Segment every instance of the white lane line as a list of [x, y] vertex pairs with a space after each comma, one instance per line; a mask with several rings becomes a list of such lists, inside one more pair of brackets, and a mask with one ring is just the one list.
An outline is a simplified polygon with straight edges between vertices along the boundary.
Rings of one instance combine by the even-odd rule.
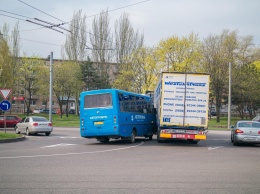
[[83, 138], [81, 137], [70, 137], [62, 136], [58, 138], [75, 138], [73, 139], [78, 138]]
[[230, 141], [230, 139], [208, 139], [206, 140], [219, 141]]
[[224, 146], [219, 146], [217, 147], [208, 147], [208, 150], [213, 150], [218, 149], [223, 147]]
[[70, 144], [60, 143], [62, 144], [57, 144], [48, 146], [40, 147], [43, 148], [51, 148], [60, 146], [64, 146], [77, 145], [75, 144]]
[[25, 156], [21, 156], [5, 157], [0, 157], [0, 159], [13, 159], [26, 158], [30, 158], [47, 157], [61, 156], [76, 155], [89, 154], [102, 153], [115, 151], [118, 151], [128, 149], [134, 148], [140, 146], [144, 144], [144, 142], [141, 142], [140, 144], [133, 146], [126, 147], [114, 149], [98, 151], [88, 152], [69, 153], [61, 154], [57, 154], [43, 155], [39, 155]]
[[75, 137], [61, 136], [50, 136], [46, 137], [42, 136], [25, 136], [28, 138], [44, 138], [42, 137], [47, 138], [59, 139], [57, 138], [64, 139], [72, 139], [83, 138], [81, 137]]

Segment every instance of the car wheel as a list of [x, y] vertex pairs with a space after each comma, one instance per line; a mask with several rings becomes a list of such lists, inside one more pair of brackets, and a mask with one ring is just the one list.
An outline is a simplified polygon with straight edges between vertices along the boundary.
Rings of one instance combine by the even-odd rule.
[[45, 135], [48, 136], [52, 133], [49, 132], [46, 132]]
[[129, 142], [132, 143], [136, 142], [135, 141], [136, 134], [135, 130], [132, 130], [132, 134], [131, 134]]
[[20, 134], [20, 132], [17, 126], [15, 126], [15, 130], [16, 134]]
[[26, 135], [29, 136], [30, 136], [30, 133], [28, 127], [26, 130]]
[[233, 139], [231, 134], [231, 143], [233, 143]]
[[235, 141], [235, 139], [233, 139], [233, 144], [234, 146], [238, 146], [238, 142]]

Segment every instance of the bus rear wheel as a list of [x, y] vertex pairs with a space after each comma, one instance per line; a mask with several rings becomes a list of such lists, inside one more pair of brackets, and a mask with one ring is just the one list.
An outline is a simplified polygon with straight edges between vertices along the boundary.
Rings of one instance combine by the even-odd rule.
[[129, 142], [132, 143], [136, 142], [135, 141], [136, 134], [135, 130], [132, 130], [132, 134], [131, 134]]
[[102, 143], [108, 143], [109, 142], [109, 138], [107, 137], [103, 137], [105, 138], [97, 138], [98, 141]]

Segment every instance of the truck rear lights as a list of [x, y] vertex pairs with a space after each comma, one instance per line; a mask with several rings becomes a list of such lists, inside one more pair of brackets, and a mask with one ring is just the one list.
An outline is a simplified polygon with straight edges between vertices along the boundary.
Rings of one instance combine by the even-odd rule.
[[238, 129], [234, 132], [237, 133], [244, 133], [242, 130]]
[[161, 130], [161, 133], [169, 133], [168, 130]]

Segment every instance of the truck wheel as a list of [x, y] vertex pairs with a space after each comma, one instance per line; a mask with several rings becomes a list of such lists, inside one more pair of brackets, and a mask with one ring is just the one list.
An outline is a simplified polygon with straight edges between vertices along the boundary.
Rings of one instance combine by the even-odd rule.
[[198, 142], [198, 141], [190, 139], [188, 139], [188, 142], [192, 144], [197, 144]]
[[157, 142], [160, 143], [164, 143], [164, 141], [162, 140], [158, 140], [157, 138]]
[[164, 143], [164, 141], [162, 140], [160, 140], [159, 136], [159, 132], [157, 132], [157, 142], [160, 143]]

